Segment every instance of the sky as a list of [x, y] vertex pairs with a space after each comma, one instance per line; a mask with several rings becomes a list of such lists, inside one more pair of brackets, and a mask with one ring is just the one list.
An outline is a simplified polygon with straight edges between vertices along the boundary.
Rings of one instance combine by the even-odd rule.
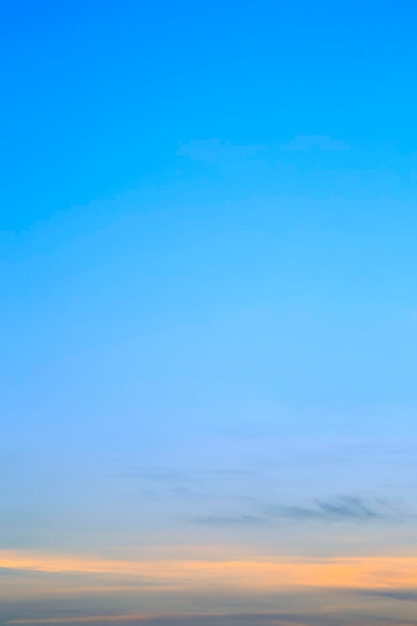
[[0, 239], [1, 430], [0, 443], [0, 625], [267, 626], [412, 626], [417, 612], [417, 419], [417, 262], [416, 8], [411, 2], [250, 1], [125, 0], [17, 1], [3, 5], [0, 23], [1, 202]]

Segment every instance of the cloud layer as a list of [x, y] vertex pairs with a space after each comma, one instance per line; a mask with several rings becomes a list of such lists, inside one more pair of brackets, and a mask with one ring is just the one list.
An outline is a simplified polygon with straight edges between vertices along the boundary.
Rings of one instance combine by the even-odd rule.
[[253, 556], [234, 560], [227, 556], [222, 559], [203, 560], [198, 558], [160, 560], [108, 559], [58, 554], [2, 550], [0, 554], [0, 567], [6, 570], [55, 574], [69, 574], [106, 576], [122, 585], [124, 580], [135, 580], [138, 585], [176, 587], [185, 585], [189, 588], [206, 588], [267, 589], [311, 587], [340, 588], [372, 588], [376, 589], [417, 588], [417, 555], [406, 557], [346, 557], [317, 559], [289, 558], [257, 558]]

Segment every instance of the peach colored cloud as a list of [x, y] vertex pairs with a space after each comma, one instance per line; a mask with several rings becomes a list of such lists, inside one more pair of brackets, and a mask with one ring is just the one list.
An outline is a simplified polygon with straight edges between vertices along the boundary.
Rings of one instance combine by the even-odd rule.
[[119, 560], [26, 551], [0, 550], [0, 568], [44, 573], [107, 576], [122, 584], [123, 580], [137, 579], [138, 583], [175, 588], [179, 585], [191, 588], [221, 588], [271, 590], [305, 587], [350, 588], [417, 588], [417, 556], [403, 557], [369, 557], [316, 559], [288, 558], [257, 559], [253, 557], [241, 560], [219, 559], [215, 561], [192, 559], [151, 560], [143, 561], [130, 559]]

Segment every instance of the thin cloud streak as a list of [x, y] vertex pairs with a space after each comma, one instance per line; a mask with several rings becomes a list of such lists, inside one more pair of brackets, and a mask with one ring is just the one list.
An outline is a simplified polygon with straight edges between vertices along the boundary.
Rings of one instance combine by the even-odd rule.
[[28, 624], [89, 624], [126, 623], [147, 624], [151, 626], [175, 626], [189, 624], [193, 626], [197, 624], [204, 626], [240, 626], [245, 623], [254, 626], [332, 626], [336, 623], [340, 626], [396, 626], [415, 626], [409, 619], [400, 619], [393, 620], [385, 617], [366, 615], [333, 614], [321, 615], [314, 614], [260, 613], [262, 614], [189, 615], [156, 615], [152, 616], [138, 615], [98, 615], [78, 617], [63, 617], [8, 620], [4, 623], [9, 625]]
[[378, 590], [362, 590], [358, 591], [363, 595], [377, 597], [385, 599], [409, 602], [417, 602], [417, 589], [411, 589], [409, 590], [386, 590], [382, 591]]
[[102, 622], [130, 622], [135, 621], [137, 622], [155, 620], [165, 616], [137, 614], [131, 615], [101, 615], [91, 616], [69, 617], [37, 618], [33, 619], [30, 618], [26, 619], [15, 619], [6, 621], [6, 624], [59, 624], [70, 624]]
[[219, 526], [240, 525], [248, 526], [246, 525], [257, 525], [265, 523], [267, 520], [264, 518], [259, 516], [240, 514], [229, 514], [231, 515], [218, 516], [212, 515], [194, 517], [189, 520], [194, 524], [197, 524]]

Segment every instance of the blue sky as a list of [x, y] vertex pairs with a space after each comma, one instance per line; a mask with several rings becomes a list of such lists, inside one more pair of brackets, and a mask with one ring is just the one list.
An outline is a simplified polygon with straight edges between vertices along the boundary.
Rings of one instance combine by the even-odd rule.
[[[256, 624], [366, 623], [410, 624], [417, 585], [415, 502], [417, 308], [416, 303], [417, 171], [415, 10], [411, 3], [249, 2], [91, 2], [65, 4], [17, 2], [3, 9], [0, 50], [4, 67], [0, 101], [3, 122], [1, 244], [2, 434], [0, 444], [0, 572], [4, 586], [0, 623], [110, 622], [169, 623], [188, 617], [208, 626]], [[245, 580], [229, 563], [241, 562], [253, 584], [249, 598]], [[335, 587], [337, 559], [345, 559], [343, 584]], [[357, 578], [350, 578], [350, 559], [356, 559]], [[172, 579], [164, 580], [167, 562], [173, 563]], [[317, 570], [313, 586], [309, 567], [316, 558]]]

